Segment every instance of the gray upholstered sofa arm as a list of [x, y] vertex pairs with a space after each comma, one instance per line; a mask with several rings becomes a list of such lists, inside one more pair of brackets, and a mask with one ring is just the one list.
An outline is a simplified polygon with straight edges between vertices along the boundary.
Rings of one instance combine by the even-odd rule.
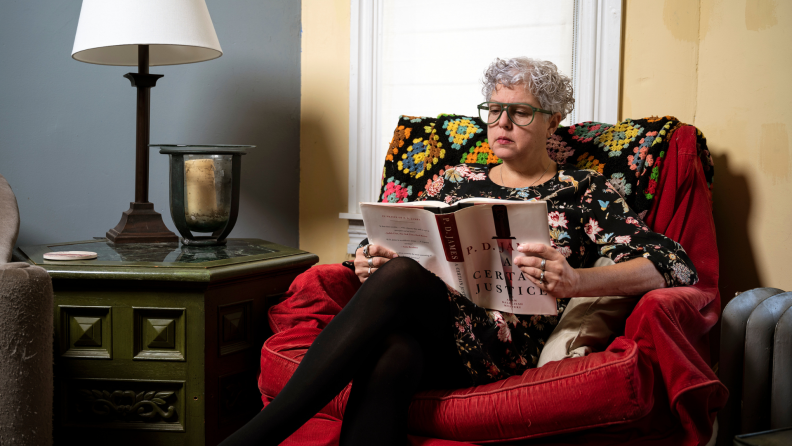
[[12, 252], [18, 236], [19, 228], [19, 215], [17, 203], [15, 196], [8, 183], [2, 175], [0, 175], [0, 264], [11, 262]]
[[20, 221], [16, 199], [7, 181], [0, 175], [0, 328], [0, 407], [5, 408], [0, 414], [0, 445], [10, 444], [26, 446], [52, 444], [52, 398], [53, 386], [52, 349], [53, 317], [53, 289], [49, 274], [45, 269], [25, 262], [10, 262], [18, 235]]

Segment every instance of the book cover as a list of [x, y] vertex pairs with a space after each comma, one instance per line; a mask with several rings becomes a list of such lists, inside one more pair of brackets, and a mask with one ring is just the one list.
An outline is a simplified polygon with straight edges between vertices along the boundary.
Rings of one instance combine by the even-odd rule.
[[369, 242], [394, 250], [399, 256], [412, 258], [434, 273], [477, 305], [487, 308], [519, 314], [540, 314], [557, 315], [556, 301], [531, 282], [521, 270], [514, 265], [515, 259], [524, 255], [517, 250], [517, 243], [541, 243], [550, 245], [546, 203], [542, 201], [522, 201], [475, 199], [456, 206], [441, 206], [431, 203], [424, 208], [418, 203], [407, 205], [384, 203], [360, 203]]

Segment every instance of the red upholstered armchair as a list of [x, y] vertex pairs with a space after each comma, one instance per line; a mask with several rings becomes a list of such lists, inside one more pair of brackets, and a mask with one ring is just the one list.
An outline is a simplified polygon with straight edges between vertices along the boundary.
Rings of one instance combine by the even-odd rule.
[[[512, 444], [645, 444], [703, 445], [709, 442], [716, 413], [724, 404], [728, 393], [709, 367], [708, 333], [719, 316], [718, 261], [708, 182], [713, 176], [705, 139], [698, 130], [668, 117], [625, 121], [614, 126], [589, 122], [559, 129], [547, 144], [553, 158], [599, 171], [630, 198], [629, 202], [651, 228], [681, 243], [694, 263], [700, 278], [696, 286], [656, 290], [643, 296], [627, 320], [623, 336], [616, 337], [605, 351], [554, 362], [495, 383], [450, 391], [426, 391], [416, 395], [410, 408], [409, 425], [412, 445], [434, 446], [489, 443]], [[269, 322], [275, 334], [266, 341], [262, 350], [259, 386], [265, 406], [280, 391], [319, 332], [348, 301], [360, 285], [355, 275], [343, 265], [316, 266], [296, 279], [283, 301], [269, 309]], [[443, 114], [437, 119], [402, 117], [389, 149], [381, 200], [411, 200], [427, 190], [445, 166], [461, 162], [498, 163], [487, 144], [480, 121]], [[284, 444], [293, 445], [336, 445], [351, 384]]]

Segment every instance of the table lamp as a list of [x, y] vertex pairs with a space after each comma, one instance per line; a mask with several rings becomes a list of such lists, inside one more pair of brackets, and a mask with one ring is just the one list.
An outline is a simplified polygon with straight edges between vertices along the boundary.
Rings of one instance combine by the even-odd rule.
[[83, 0], [72, 55], [75, 60], [94, 64], [120, 66], [138, 66], [138, 72], [124, 75], [137, 90], [135, 189], [135, 200], [123, 214], [117, 226], [106, 233], [108, 240], [117, 244], [136, 243], [178, 242], [178, 237], [166, 227], [160, 214], [154, 211], [153, 203], [148, 201], [150, 102], [150, 90], [163, 75], [149, 74], [149, 66], [187, 64], [219, 58], [222, 53], [205, 1], [199, 0]]

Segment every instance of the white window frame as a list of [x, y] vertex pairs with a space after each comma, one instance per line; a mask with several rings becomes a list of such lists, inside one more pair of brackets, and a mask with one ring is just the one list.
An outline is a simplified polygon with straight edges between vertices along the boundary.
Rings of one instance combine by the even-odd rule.
[[[379, 127], [379, 110], [381, 86], [381, 65], [384, 0], [351, 0], [350, 39], [349, 137], [349, 183], [347, 212], [339, 214], [340, 219], [350, 219], [348, 253], [352, 254], [364, 231], [359, 206], [360, 202], [377, 201], [380, 189], [382, 165], [374, 165], [376, 158], [373, 150], [378, 147], [382, 136]], [[575, 0], [575, 33], [573, 52], [573, 77], [576, 99], [575, 109], [570, 118], [570, 122], [595, 121], [613, 123], [617, 122], [620, 97], [620, 76], [622, 25], [622, 0]]]
[[622, 21], [622, 0], [575, 0], [575, 37], [573, 45], [573, 78], [576, 103], [569, 122], [573, 123], [591, 121], [614, 123], [618, 121], [620, 97]]

